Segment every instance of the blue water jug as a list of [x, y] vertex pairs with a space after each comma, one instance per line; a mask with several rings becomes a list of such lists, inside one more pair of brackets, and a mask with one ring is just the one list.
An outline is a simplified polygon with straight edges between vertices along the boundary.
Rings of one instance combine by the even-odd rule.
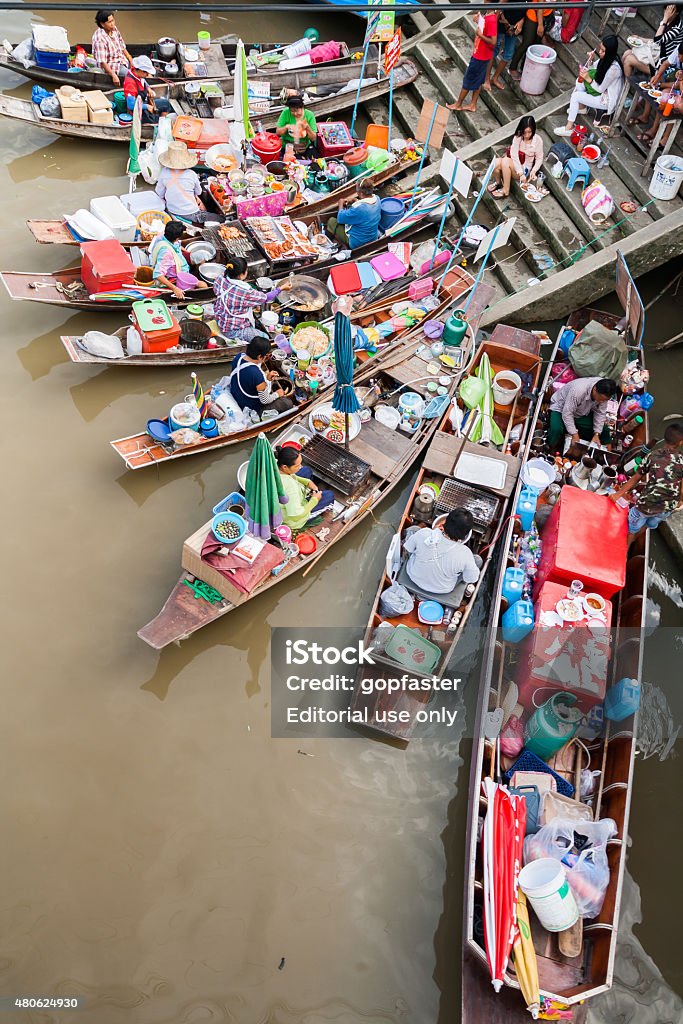
[[505, 570], [502, 589], [502, 595], [509, 607], [522, 597], [524, 580], [525, 576], [524, 570], [516, 566], [510, 566]]
[[532, 602], [528, 600], [519, 600], [506, 610], [502, 617], [502, 630], [503, 640], [507, 643], [518, 643], [531, 632], [534, 626], [534, 611]]
[[564, 355], [566, 356], [576, 337], [576, 332], [569, 328], [565, 328], [563, 331], [559, 341], [559, 348]]
[[528, 487], [524, 487], [521, 492], [516, 507], [516, 515], [519, 516], [522, 529], [525, 532], [529, 530], [533, 522], [537, 504], [538, 494], [533, 488]]
[[640, 705], [641, 691], [640, 683], [636, 679], [624, 677], [608, 689], [604, 702], [604, 713], [608, 719], [619, 722], [633, 714], [638, 710]]
[[649, 392], [645, 392], [641, 395], [637, 396], [638, 400], [640, 404], [640, 408], [644, 411], [648, 410], [653, 406], [654, 402], [654, 398]]

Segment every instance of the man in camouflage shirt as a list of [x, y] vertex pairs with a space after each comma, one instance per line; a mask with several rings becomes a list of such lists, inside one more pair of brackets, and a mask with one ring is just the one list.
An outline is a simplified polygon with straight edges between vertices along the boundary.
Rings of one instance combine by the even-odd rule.
[[668, 425], [663, 438], [643, 460], [637, 472], [618, 490], [611, 495], [613, 502], [636, 487], [637, 493], [628, 513], [629, 534], [633, 537], [644, 528], [656, 529], [660, 523], [683, 505], [683, 421]]

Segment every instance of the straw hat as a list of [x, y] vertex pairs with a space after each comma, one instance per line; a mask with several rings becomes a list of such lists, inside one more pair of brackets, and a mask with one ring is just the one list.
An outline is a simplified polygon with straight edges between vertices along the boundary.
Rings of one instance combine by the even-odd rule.
[[172, 169], [185, 169], [193, 167], [197, 164], [198, 160], [197, 155], [189, 151], [185, 143], [180, 141], [172, 141], [165, 152], [159, 155], [158, 159], [160, 164], [164, 167]]

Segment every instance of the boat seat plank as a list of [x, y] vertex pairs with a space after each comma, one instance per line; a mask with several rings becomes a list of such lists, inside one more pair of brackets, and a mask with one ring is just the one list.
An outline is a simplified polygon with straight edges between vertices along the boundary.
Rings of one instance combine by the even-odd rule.
[[221, 44], [212, 42], [208, 50], [200, 51], [200, 59], [207, 65], [207, 76], [209, 79], [218, 78], [229, 78], [230, 74]]
[[[422, 380], [417, 383], [412, 383], [420, 378], [428, 376], [427, 363], [418, 356], [414, 356], [388, 371], [388, 375], [395, 379], [397, 384], [410, 385], [409, 390], [414, 391], [425, 398], [435, 397], [427, 391], [426, 386], [430, 381], [436, 381], [437, 377], [432, 377], [428, 380]], [[445, 375], [448, 371], [442, 367], [442, 371]]]
[[[423, 465], [425, 470], [445, 476], [451, 476], [455, 458], [459, 455], [462, 439], [453, 435], [438, 431], [426, 453]], [[513, 492], [520, 469], [520, 460], [514, 456], [502, 453], [493, 448], [489, 448], [466, 441], [463, 447], [463, 451], [475, 455], [484, 456], [506, 464], [507, 468], [506, 478], [502, 488], [495, 488], [479, 484], [475, 485], [502, 498], [509, 497]]]
[[33, 220], [29, 219], [26, 223], [36, 241], [40, 243], [57, 243], [62, 244], [74, 242], [74, 237], [68, 228], [65, 222], [52, 220]]
[[411, 446], [412, 442], [410, 437], [398, 431], [391, 429], [373, 419], [364, 424], [360, 435], [350, 442], [350, 452], [367, 462], [376, 476], [383, 478], [391, 474], [400, 460]]

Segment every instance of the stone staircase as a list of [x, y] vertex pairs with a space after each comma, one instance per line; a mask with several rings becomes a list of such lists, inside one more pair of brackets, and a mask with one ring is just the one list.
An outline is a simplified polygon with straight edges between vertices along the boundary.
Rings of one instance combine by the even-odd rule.
[[[608, 166], [596, 172], [615, 200], [613, 216], [597, 228], [582, 211], [580, 186], [567, 192], [566, 179], [552, 179], [544, 166], [549, 194], [540, 204], [530, 204], [516, 182], [508, 199], [496, 201], [487, 193], [477, 209], [476, 221], [491, 227], [507, 216], [517, 218], [508, 246], [495, 252], [487, 265], [486, 280], [495, 286], [498, 297], [484, 316], [491, 322], [503, 317], [521, 322], [558, 316], [613, 289], [615, 249], [622, 249], [635, 276], [683, 253], [683, 198], [667, 202], [652, 199], [648, 191], [650, 173], [641, 178], [644, 154], [631, 139], [617, 135], [612, 139], [598, 138], [601, 148], [610, 147]], [[596, 45], [603, 13], [594, 14], [575, 43], [557, 46], [558, 55], [546, 93], [539, 98], [526, 95], [507, 77], [505, 91], [481, 92], [477, 113], [451, 112], [443, 145], [468, 163], [475, 173], [473, 188], [477, 187], [493, 155], [503, 155], [520, 117], [530, 112], [536, 119], [546, 152], [557, 139], [553, 127], [564, 123], [569, 97], [585, 54]], [[404, 37], [404, 52], [418, 63], [421, 73], [416, 82], [394, 94], [394, 116], [396, 131], [413, 135], [424, 99], [447, 103], [456, 99], [473, 46], [474, 22], [467, 13], [421, 12], [412, 19], [418, 31]], [[627, 20], [620, 35], [652, 36], [658, 17], [650, 8], [636, 18]], [[447, 223], [452, 237], [466, 219], [473, 201], [454, 196], [455, 217]], [[368, 120], [387, 123], [386, 101], [379, 99], [365, 108]], [[431, 153], [432, 163], [423, 174], [423, 183], [436, 181], [439, 153]], [[631, 199], [640, 205], [637, 213], [627, 216], [619, 209], [619, 202]], [[555, 263], [551, 270], [540, 270], [535, 257], [550, 257]], [[616, 19], [612, 16], [604, 33], [616, 30]], [[405, 190], [412, 182], [403, 178], [396, 187]]]

